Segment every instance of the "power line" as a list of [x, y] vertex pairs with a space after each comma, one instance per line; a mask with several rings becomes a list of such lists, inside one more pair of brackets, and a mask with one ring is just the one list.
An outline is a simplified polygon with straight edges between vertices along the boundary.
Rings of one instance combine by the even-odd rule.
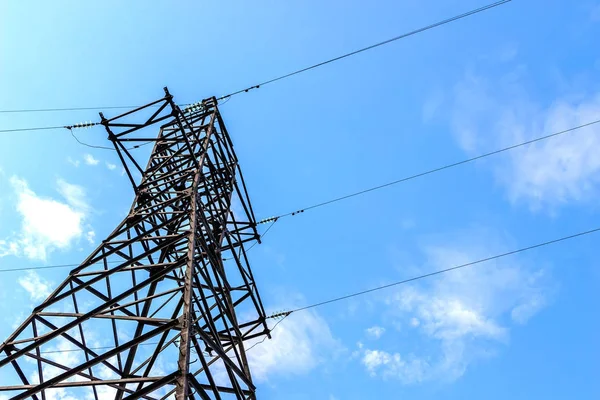
[[[409, 37], [450, 23], [485, 11], [502, 5], [512, 0], [502, 0], [464, 13], [417, 29], [348, 53], [317, 63], [271, 79], [231, 93], [221, 96], [216, 100], [223, 100], [229, 98], [238, 94], [247, 92], [261, 87], [302, 73], [358, 54]], [[108, 107], [81, 107], [59, 108], [22, 109], [6, 110], [0, 110], [0, 113], [56, 112], [59, 111], [77, 111], [107, 109], [129, 109], [136, 108], [139, 106], [112, 106]], [[36, 128], [23, 130], [38, 130]], [[191, 104], [183, 104], [180, 106], [186, 106]]]
[[596, 228], [590, 230], [536, 244], [485, 258], [460, 265], [436, 271], [422, 275], [407, 279], [388, 284], [365, 290], [334, 298], [316, 303], [306, 306], [287, 311], [288, 316], [291, 313], [305, 310], [336, 302], [350, 298], [385, 289], [407, 283], [430, 277], [470, 266], [505, 257], [519, 253], [542, 247], [594, 233], [599, 232], [600, 228]]
[[[270, 332], [273, 332], [278, 325], [288, 316], [289, 316], [289, 312], [288, 314], [284, 316], [276, 323], [274, 325], [271, 329], [270, 327]], [[249, 351], [256, 346], [263, 343], [267, 338], [267, 336], [264, 336], [262, 340], [256, 343], [251, 346], [246, 350], [247, 352]]]
[[[261, 234], [261, 238], [264, 238], [275, 224], [277, 221], [277, 219], [274, 219], [271, 224], [265, 231], [265, 232]], [[258, 244], [258, 241], [256, 241], [245, 251], [248, 252]]]
[[[584, 231], [569, 235], [510, 251], [477, 260], [456, 266], [436, 271], [399, 281], [369, 289], [334, 298], [312, 304], [307, 306], [301, 307], [270, 316], [269, 318], [280, 317], [286, 317], [292, 313], [309, 309], [336, 302], [350, 298], [385, 289], [407, 283], [438, 275], [467, 267], [502, 258], [512, 255], [555, 244], [580, 237], [599, 232], [600, 228], [595, 228], [590, 230]], [[61, 265], [49, 266], [34, 268], [36, 269], [75, 266], [79, 264], [65, 264]], [[0, 270], [6, 272], [7, 270]]]
[[[72, 352], [85, 351], [85, 349], [77, 348], [71, 349], [52, 350], [46, 351], [40, 351], [40, 354], [46, 354], [67, 353]], [[116, 346], [99, 346], [97, 347], [91, 347], [87, 350], [99, 350], [114, 349]], [[278, 325], [290, 314], [282, 316], [283, 317], [268, 330], [272, 333]], [[158, 345], [160, 342], [149, 342], [147, 343], [141, 343], [137, 346], [147, 346]], [[267, 337], [265, 336], [262, 340], [254, 344], [245, 351], [249, 351], [256, 346], [264, 342]], [[5, 359], [6, 357], [2, 358], [1, 360]]]
[[220, 97], [216, 100], [220, 100], [264, 86], [302, 73], [352, 56], [396, 41], [402, 39], [409, 37], [461, 19], [465, 18], [502, 5], [512, 0], [502, 0], [464, 13], [423, 27], [380, 42], [368, 46], [309, 66], [286, 74], [234, 92]]
[[[0, 269], [0, 273], [5, 272], [26, 271], [31, 270], [54, 269], [60, 268], [77, 267], [81, 266], [81, 264], [79, 263], [73, 263], [71, 264], [61, 264], [51, 265], [32, 267], [24, 267], [5, 269]], [[113, 264], [123, 262], [121, 261], [107, 261], [107, 263]]]
[[[377, 291], [419, 280], [475, 265], [509, 256], [573, 239], [599, 232], [600, 227], [589, 230], [547, 241], [510, 251], [484, 258], [456, 266], [436, 271], [399, 281], [346, 295], [333, 298], [283, 312], [269, 317], [272, 318], [281, 316], [283, 318], [275, 324], [271, 331], [284, 319], [292, 313], [314, 308]], [[73, 351], [78, 351], [82, 349], [68, 349], [66, 350], [50, 351], [44, 353], [51, 353]], [[113, 348], [105, 346], [106, 347], [91, 348], [92, 350], [108, 348]], [[60, 266], [72, 266], [69, 263]], [[157, 343], [148, 343], [145, 345], [151, 345]], [[259, 342], [252, 347], [263, 342]]]
[[[600, 123], [600, 119], [558, 132], [543, 136], [484, 154], [423, 172], [406, 177], [397, 180], [356, 192], [340, 197], [312, 205], [296, 211], [287, 213], [274, 217], [263, 219], [257, 223], [262, 224], [272, 222], [273, 224], [269, 226], [262, 235], [264, 237], [278, 219], [285, 217], [297, 215], [305, 211], [317, 208], [384, 188], [390, 186], [394, 185], [461, 165], [527, 145], [538, 142], [561, 135]], [[58, 268], [79, 266], [81, 264], [64, 264], [60, 265], [54, 265], [46, 266], [17, 268], [0, 270], [0, 273], [5, 272]]]
[[[110, 147], [98, 145], [93, 145], [82, 141], [73, 133], [73, 128], [78, 128], [78, 125], [72, 126], [65, 126], [38, 127], [27, 128], [23, 128], [9, 129], [0, 130], [0, 133], [8, 133], [29, 131], [50, 130], [65, 129], [69, 130], [72, 136], [77, 142], [79, 144], [86, 147], [103, 150], [116, 151], [115, 149]], [[133, 150], [146, 145], [153, 142], [149, 141], [138, 145], [131, 146], [126, 150]], [[95, 126], [100, 124], [97, 123], [91, 123], [85, 127], [90, 127]]]
[[[0, 269], [0, 273], [7, 272], [14, 272], [23, 271], [38, 270], [49, 269], [66, 268], [70, 267], [72, 268], [81, 266], [81, 263], [73, 263], [69, 264], [59, 264], [42, 266], [32, 267], [24, 267], [5, 269]], [[275, 223], [275, 220], [265, 231], [265, 232], [260, 235], [262, 239], [268, 233]], [[107, 261], [108, 264], [122, 263], [122, 261], [118, 261]], [[250, 251], [258, 242], [256, 242], [246, 250], [246, 252]], [[233, 259], [231, 258], [227, 258], [222, 260], [225, 261]]]
[[81, 145], [91, 148], [106, 150], [115, 151], [115, 149], [106, 146], [94, 145], [89, 144], [85, 142], [82, 142], [74, 133], [72, 129], [69, 129], [70, 132], [72, 137]]
[[259, 223], [266, 223], [281, 218], [289, 216], [294, 216], [305, 212], [305, 211], [317, 208], [344, 200], [378, 190], [394, 185], [428, 175], [468, 163], [511, 150], [558, 136], [580, 129], [600, 123], [600, 119], [561, 131], [516, 144], [486, 153], [454, 163], [449, 164], [422, 172], [406, 177], [346, 195], [319, 203], [311, 205], [307, 207], [273, 217], [261, 220]]
[[0, 130], [0, 133], [7, 133], [18, 132], [29, 131], [50, 130], [63, 129], [66, 127], [64, 126], [51, 126], [47, 127], [40, 127], [24, 128], [8, 129], [4, 129]]
[[0, 113], [18, 113], [39, 112], [49, 112], [72, 111], [76, 111], [93, 110], [104, 109], [102, 110], [111, 109], [130, 109], [139, 107], [137, 106], [109, 106], [107, 107], [81, 107], [59, 108], [51, 108], [29, 109], [22, 109], [4, 110], [0, 110]]

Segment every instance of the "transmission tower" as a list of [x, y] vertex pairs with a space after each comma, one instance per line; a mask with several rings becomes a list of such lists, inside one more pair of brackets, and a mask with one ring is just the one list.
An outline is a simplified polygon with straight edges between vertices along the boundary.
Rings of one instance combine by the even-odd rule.
[[[244, 247], [260, 240], [251, 204], [232, 144], [213, 97], [181, 111], [165, 87], [165, 97], [109, 120], [100, 114], [104, 126], [135, 192], [135, 198], [128, 215], [88, 258], [67, 277], [0, 346], [0, 398], [41, 400], [64, 399], [116, 400], [145, 399], [255, 399], [255, 393], [244, 345], [269, 335], [265, 314]], [[133, 155], [134, 149], [148, 142], [154, 146], [145, 170]], [[151, 126], [160, 126], [158, 137], [146, 133]]]

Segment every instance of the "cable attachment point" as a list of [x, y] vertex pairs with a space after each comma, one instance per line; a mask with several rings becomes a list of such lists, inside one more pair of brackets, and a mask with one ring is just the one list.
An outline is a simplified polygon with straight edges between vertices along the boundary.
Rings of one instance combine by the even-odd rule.
[[183, 109], [183, 113], [190, 113], [202, 110], [204, 109], [204, 105], [203, 102], [200, 101], [189, 105]]
[[261, 220], [256, 224], [262, 224], [271, 222], [275, 222], [280, 218], [278, 217], [272, 217]]
[[75, 124], [71, 126], [65, 126], [65, 128], [70, 130], [75, 129], [86, 129], [97, 125], [99, 124], [91, 121], [86, 121], [86, 122]]
[[284, 318], [288, 316], [293, 312], [291, 311], [278, 311], [280, 312], [276, 312], [271, 315], [266, 318], [268, 319], [280, 319]]
[[256, 86], [252, 86], [244, 90], [245, 93], [246, 91], [246, 93], [251, 90], [260, 88], [260, 85], [254, 85]]

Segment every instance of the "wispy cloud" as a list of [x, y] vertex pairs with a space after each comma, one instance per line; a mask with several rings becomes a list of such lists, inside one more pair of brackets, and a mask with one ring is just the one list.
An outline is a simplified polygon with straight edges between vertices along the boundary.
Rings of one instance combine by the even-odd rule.
[[94, 166], [99, 164], [99, 160], [94, 158], [91, 154], [84, 154], [83, 159], [84, 157], [84, 162], [88, 165]]
[[32, 301], [38, 301], [43, 300], [48, 297], [51, 292], [51, 283], [45, 279], [41, 277], [34, 271], [29, 271], [26, 275], [18, 279], [18, 282], [21, 287], [27, 291]]
[[105, 164], [108, 169], [111, 170], [115, 170], [117, 167], [117, 165], [109, 162], [106, 162]]
[[340, 345], [333, 336], [326, 321], [314, 311], [309, 311], [290, 315], [286, 320], [281, 322], [273, 332], [273, 338], [258, 345], [247, 354], [253, 375], [258, 382], [266, 382], [271, 376], [282, 375], [297, 375], [307, 373], [315, 368], [340, 349]]
[[73, 158], [69, 157], [67, 158], [67, 162], [77, 168], [80, 164], [80, 161], [78, 160], [74, 160]]
[[[600, 94], [559, 98], [545, 107], [534, 100], [525, 91], [521, 83], [527, 72], [526, 67], [520, 67], [507, 74], [495, 84], [475, 74], [468, 74], [455, 88], [453, 101], [452, 126], [459, 143], [467, 153], [476, 154], [561, 131], [596, 120], [600, 117]], [[507, 189], [509, 198], [512, 202], [525, 202], [533, 208], [553, 207], [570, 202], [584, 202], [594, 198], [600, 191], [600, 158], [596, 156], [600, 150], [600, 125], [594, 125], [512, 151], [505, 156], [490, 160], [498, 180]]]
[[365, 330], [366, 334], [370, 337], [374, 339], [378, 339], [385, 333], [386, 329], [380, 326], [374, 326]]
[[95, 241], [95, 235], [96, 237], [95, 231], [91, 230], [87, 232], [86, 233], [85, 235], [86, 239], [90, 245], [94, 245]]
[[30, 188], [25, 180], [13, 176], [10, 181], [16, 195], [16, 210], [21, 218], [21, 225], [19, 233], [14, 237], [4, 239], [0, 244], [0, 255], [12, 254], [17, 255], [25, 255], [27, 258], [45, 260], [48, 254], [57, 249], [66, 249], [82, 236], [84, 223], [90, 210], [83, 188], [59, 179], [57, 183], [57, 190], [67, 202], [39, 196]]
[[[359, 349], [362, 364], [370, 375], [394, 378], [405, 384], [414, 384], [432, 380], [451, 381], [461, 377], [473, 361], [491, 356], [501, 345], [506, 345], [511, 327], [514, 323], [523, 324], [548, 304], [548, 298], [552, 293], [551, 285], [544, 269], [528, 267], [519, 261], [511, 259], [450, 272], [426, 283], [404, 287], [385, 299], [393, 324], [402, 323], [410, 327], [410, 337], [421, 341], [422, 354], [416, 354], [408, 349], [391, 351], [384, 348], [376, 348], [372, 345]], [[427, 260], [425, 269], [429, 271], [461, 264], [499, 252], [505, 249], [498, 239], [486, 232], [475, 230], [458, 236], [453, 242], [431, 245], [424, 248]]]
[[86, 213], [90, 212], [90, 207], [87, 200], [84, 188], [78, 185], [68, 183], [62, 179], [57, 179], [57, 190], [72, 208], [80, 211]]
[[361, 361], [371, 376], [375, 377], [383, 369], [384, 375], [398, 378], [404, 383], [408, 384], [423, 381], [430, 366], [425, 360], [416, 358], [414, 356], [410, 359], [406, 360], [398, 353], [391, 354], [387, 352], [378, 350], [370, 350], [368, 349], [364, 351], [364, 355]]

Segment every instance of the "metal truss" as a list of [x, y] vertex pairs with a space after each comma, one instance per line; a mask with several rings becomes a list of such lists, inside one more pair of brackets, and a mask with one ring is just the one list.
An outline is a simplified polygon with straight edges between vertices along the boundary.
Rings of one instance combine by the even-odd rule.
[[[68, 277], [0, 346], [0, 393], [12, 399], [48, 400], [58, 398], [101, 400], [162, 399], [255, 399], [255, 392], [245, 351], [245, 343], [269, 334], [265, 314], [247, 258], [245, 244], [260, 240], [248, 195], [233, 146], [213, 97], [183, 112], [166, 89], [164, 98], [110, 119], [99, 114], [135, 192], [135, 199], [128, 215], [82, 264], [70, 272]], [[143, 169], [131, 152], [148, 141], [154, 144], [147, 167]], [[147, 136], [145, 127], [160, 126], [158, 137]]]

